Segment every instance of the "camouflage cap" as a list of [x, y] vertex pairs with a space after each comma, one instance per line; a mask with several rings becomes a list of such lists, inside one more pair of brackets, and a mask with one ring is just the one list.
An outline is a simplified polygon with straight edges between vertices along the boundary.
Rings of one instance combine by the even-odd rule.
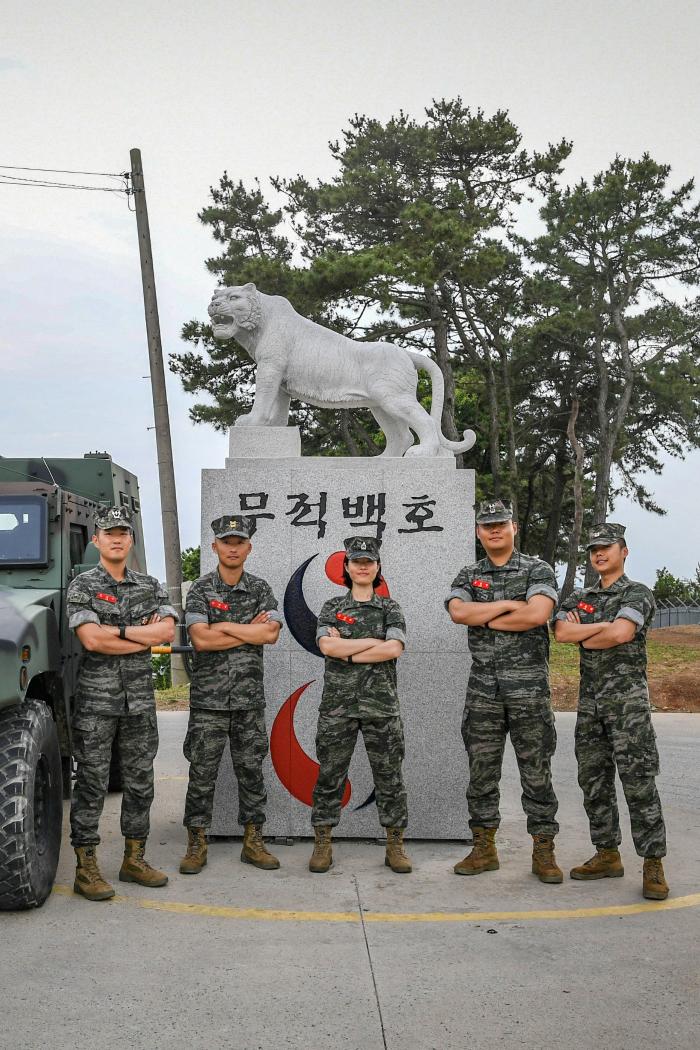
[[104, 530], [115, 528], [127, 528], [134, 532], [131, 514], [127, 507], [123, 506], [114, 506], [107, 509], [102, 509], [96, 517], [95, 522], [96, 528]]
[[255, 518], [248, 517], [234, 514], [225, 514], [211, 522], [211, 527], [214, 533], [215, 539], [223, 539], [232, 536], [238, 536], [246, 539], [250, 539], [256, 530], [256, 522]]
[[586, 548], [589, 549], [600, 546], [608, 546], [619, 540], [624, 542], [625, 538], [625, 526], [617, 523], [609, 522], [595, 524], [589, 532]]
[[344, 544], [347, 560], [354, 560], [366, 558], [376, 562], [380, 561], [379, 549], [381, 545], [381, 541], [374, 537], [354, 536], [344, 540]]
[[511, 504], [499, 499], [480, 501], [477, 509], [476, 520], [476, 524], [487, 524], [503, 522], [512, 520], [513, 516]]

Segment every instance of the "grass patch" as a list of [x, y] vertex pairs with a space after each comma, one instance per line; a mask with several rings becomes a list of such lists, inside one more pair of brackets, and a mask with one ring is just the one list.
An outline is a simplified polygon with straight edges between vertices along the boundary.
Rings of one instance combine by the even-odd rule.
[[190, 689], [189, 684], [184, 685], [161, 690], [156, 690], [155, 694], [156, 702], [156, 706], [158, 710], [181, 710], [189, 708], [189, 695]]
[[[690, 669], [697, 665], [700, 671], [700, 649], [687, 646], [668, 644], [649, 639], [647, 643], [648, 676], [659, 676]], [[552, 643], [550, 649], [550, 672], [553, 679], [578, 680], [579, 674], [579, 651], [577, 645]]]
[[[666, 641], [669, 636], [663, 630], [651, 632], [647, 640], [647, 674], [649, 679], [651, 702], [657, 710], [700, 711], [700, 646], [698, 642], [700, 627], [686, 627], [673, 630], [672, 640]], [[553, 704], [556, 710], [575, 710], [579, 683], [579, 651], [577, 646], [569, 644], [559, 644], [552, 641], [550, 649], [550, 675]]]

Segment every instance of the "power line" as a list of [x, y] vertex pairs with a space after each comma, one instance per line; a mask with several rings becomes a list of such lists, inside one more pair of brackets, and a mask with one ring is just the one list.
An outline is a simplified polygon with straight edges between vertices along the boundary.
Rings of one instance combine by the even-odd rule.
[[83, 175], [108, 177], [122, 179], [129, 176], [129, 172], [119, 173], [96, 172], [62, 169], [54, 169], [23, 166], [13, 166], [0, 164], [0, 169], [22, 171], [31, 171], [47, 173], [78, 174]]
[[0, 183], [7, 185], [11, 185], [38, 188], [55, 188], [94, 191], [121, 194], [130, 192], [127, 180], [123, 178], [124, 188], [105, 187], [46, 180], [33, 179], [19, 176], [12, 176], [0, 174]]

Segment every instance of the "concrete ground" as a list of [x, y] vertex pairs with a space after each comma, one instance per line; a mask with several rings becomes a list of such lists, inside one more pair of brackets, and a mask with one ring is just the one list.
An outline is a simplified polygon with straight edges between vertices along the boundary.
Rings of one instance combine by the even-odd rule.
[[[187, 768], [181, 752], [187, 714], [161, 714], [161, 742], [149, 859], [171, 875], [167, 888], [152, 891], [116, 882], [118, 897], [107, 903], [90, 903], [72, 894], [73, 856], [66, 831], [55, 893], [40, 911], [1, 915], [2, 945], [0, 969], [1, 1047], [171, 1050], [306, 1048], [310, 1050], [452, 1050], [456, 1048], [588, 1048], [696, 1050], [700, 1045], [700, 789], [697, 772], [700, 747], [700, 716], [679, 714], [655, 716], [663, 769], [659, 784], [668, 824], [670, 852], [666, 868], [673, 896], [662, 905], [641, 898], [641, 862], [632, 849], [623, 802], [625, 879], [543, 886], [529, 872], [529, 847], [510, 747], [503, 782], [503, 823], [499, 838], [501, 870], [470, 879], [454, 877], [451, 865], [465, 853], [464, 843], [411, 843], [414, 873], [400, 878], [383, 866], [383, 847], [367, 842], [338, 842], [332, 872], [314, 877], [307, 870], [309, 842], [275, 846], [283, 867], [270, 874], [240, 864], [238, 841], [213, 842], [208, 867], [196, 878], [176, 873], [184, 837], [181, 821]], [[555, 784], [561, 802], [558, 860], [565, 869], [591, 855], [573, 760], [573, 714], [557, 717], [560, 742], [555, 762]], [[119, 795], [109, 797], [102, 823], [101, 862], [105, 875], [115, 880], [123, 847], [118, 830]]]

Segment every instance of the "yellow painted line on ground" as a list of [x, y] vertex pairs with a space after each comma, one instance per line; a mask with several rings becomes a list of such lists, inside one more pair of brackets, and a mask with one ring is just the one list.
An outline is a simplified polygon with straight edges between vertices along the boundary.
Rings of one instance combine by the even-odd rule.
[[[634, 904], [584, 908], [532, 910], [526, 911], [417, 912], [400, 913], [364, 911], [365, 923], [465, 923], [584, 919], [633, 915], [678, 910], [700, 905], [700, 892], [660, 902], [641, 902]], [[358, 912], [332, 912], [231, 907], [188, 903], [117, 895], [108, 904], [126, 904], [143, 909], [180, 914], [238, 920], [305, 922], [357, 923], [361, 920]], [[55, 885], [53, 892], [63, 896], [74, 896], [70, 885]]]

